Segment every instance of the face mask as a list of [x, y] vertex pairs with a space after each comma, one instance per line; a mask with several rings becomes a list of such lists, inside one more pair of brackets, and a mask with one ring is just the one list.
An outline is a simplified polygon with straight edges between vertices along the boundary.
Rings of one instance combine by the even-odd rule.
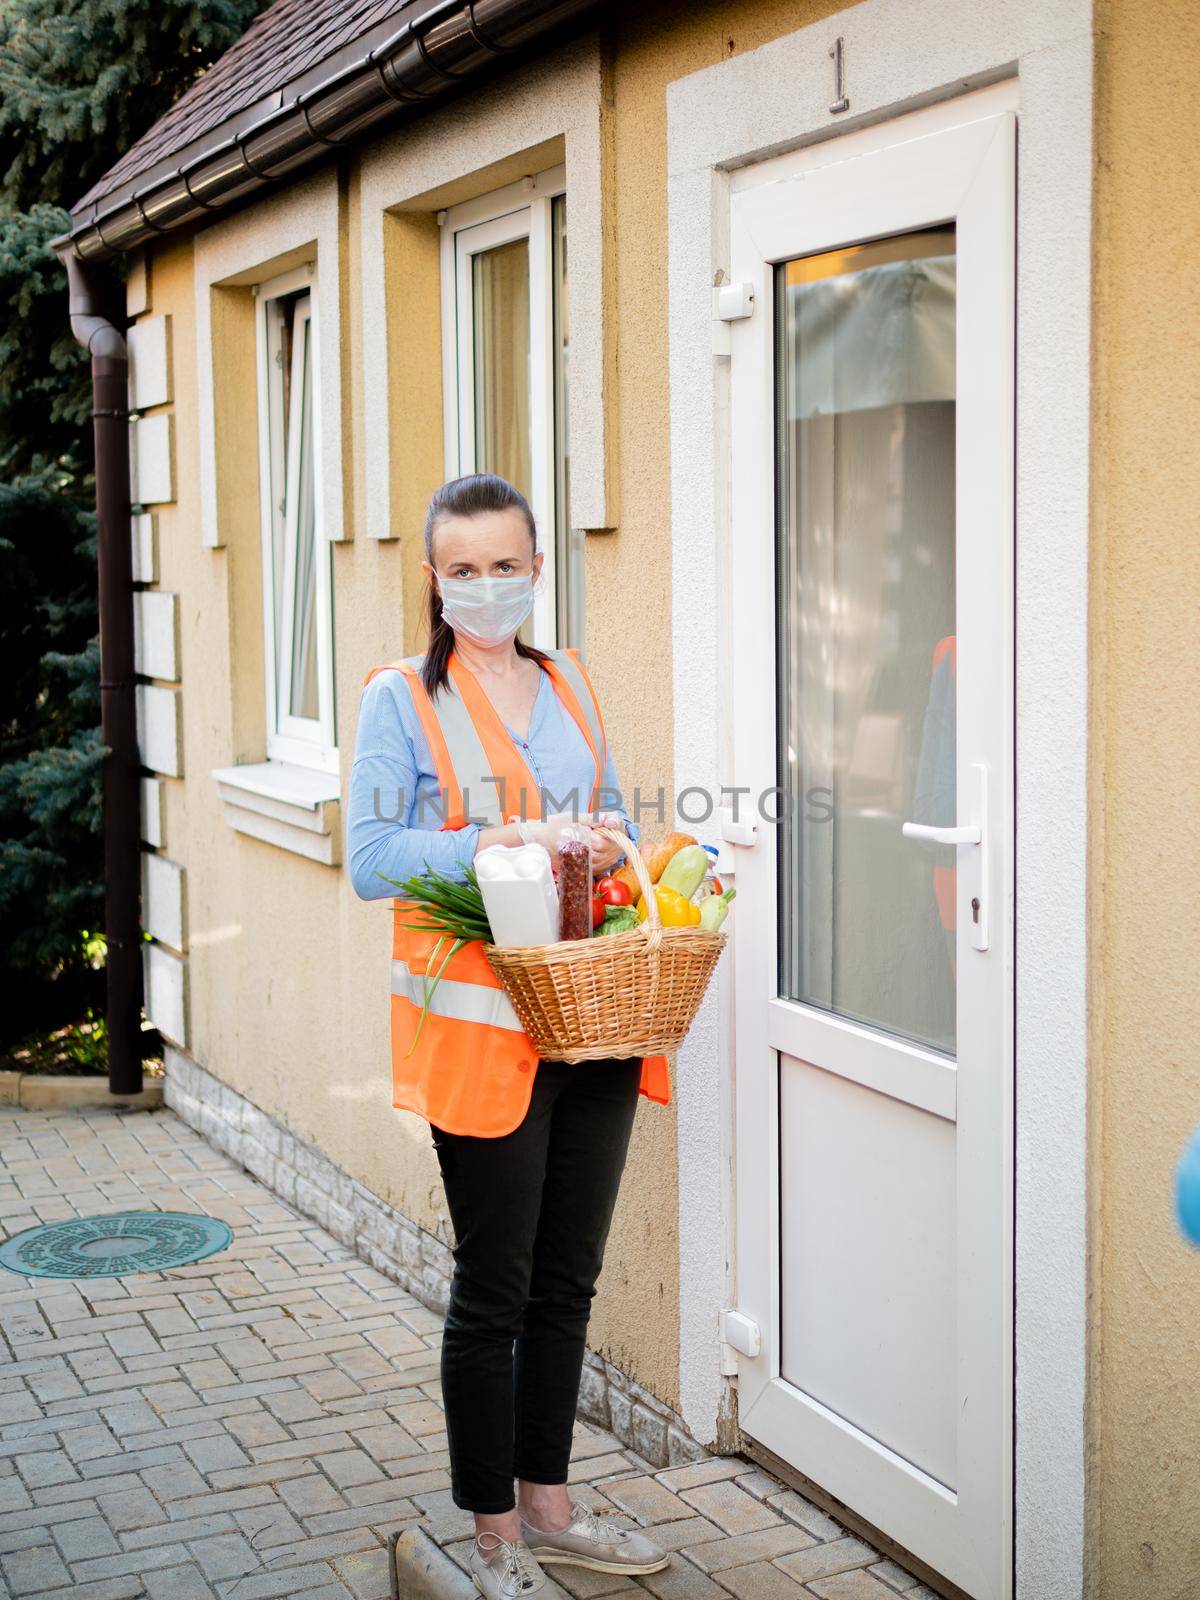
[[439, 579], [443, 615], [455, 631], [480, 644], [495, 645], [514, 635], [533, 610], [534, 598], [532, 580], [529, 576]]

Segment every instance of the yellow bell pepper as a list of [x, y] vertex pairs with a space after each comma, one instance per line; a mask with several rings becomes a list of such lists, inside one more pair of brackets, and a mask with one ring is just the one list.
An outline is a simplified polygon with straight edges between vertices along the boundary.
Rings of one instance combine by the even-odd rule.
[[[677, 891], [656, 885], [655, 890], [660, 920], [664, 927], [694, 926], [700, 922], [700, 909]], [[646, 921], [647, 909], [644, 898], [639, 898], [637, 905], [638, 922]]]

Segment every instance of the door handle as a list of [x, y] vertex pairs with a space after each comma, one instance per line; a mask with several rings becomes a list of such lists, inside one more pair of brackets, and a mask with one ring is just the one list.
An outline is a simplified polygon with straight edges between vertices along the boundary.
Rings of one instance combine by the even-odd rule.
[[736, 820], [733, 808], [722, 808], [719, 813], [719, 825], [720, 837], [724, 842], [745, 847], [753, 847], [757, 841], [757, 821], [753, 816]]
[[909, 821], [902, 824], [902, 835], [911, 838], [945, 844], [980, 844], [982, 839], [981, 830], [978, 826], [945, 827], [926, 825]]
[[972, 947], [981, 952], [989, 948], [990, 846], [988, 827], [988, 788], [986, 763], [971, 763], [966, 772], [965, 795], [967, 812], [975, 820], [965, 825], [941, 827], [909, 821], [903, 823], [901, 830], [904, 837], [948, 845], [974, 845], [980, 847], [964, 865], [963, 882], [970, 918], [970, 936]]

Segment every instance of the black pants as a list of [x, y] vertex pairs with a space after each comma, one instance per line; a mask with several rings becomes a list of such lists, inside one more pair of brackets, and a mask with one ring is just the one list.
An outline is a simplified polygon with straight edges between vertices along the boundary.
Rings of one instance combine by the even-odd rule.
[[515, 1506], [514, 1478], [551, 1485], [566, 1482], [588, 1322], [636, 1111], [641, 1067], [639, 1059], [572, 1064], [542, 1061], [537, 1068], [528, 1112], [516, 1130], [499, 1137], [475, 1137], [431, 1128], [456, 1239], [455, 1262], [440, 1358], [454, 1504], [478, 1513], [504, 1513]]

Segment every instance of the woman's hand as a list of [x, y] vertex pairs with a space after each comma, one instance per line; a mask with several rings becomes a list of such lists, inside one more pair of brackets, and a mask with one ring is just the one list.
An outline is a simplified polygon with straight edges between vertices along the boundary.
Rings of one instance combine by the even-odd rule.
[[516, 847], [523, 843], [516, 821], [500, 825], [486, 826], [480, 828], [477, 835], [474, 853], [476, 856], [483, 850], [493, 846]]
[[594, 872], [601, 873], [609, 871], [630, 847], [616, 844], [601, 836], [596, 830], [601, 827], [610, 827], [624, 833], [624, 820], [619, 814], [605, 813], [597, 819], [578, 817], [569, 811], [540, 820], [512, 821], [502, 826], [481, 829], [477, 844], [477, 851], [494, 844], [513, 845], [532, 842], [542, 844], [555, 862], [562, 838], [581, 834], [587, 837], [591, 853], [591, 864]]
[[558, 849], [563, 839], [574, 835], [585, 836], [590, 832], [589, 824], [569, 812], [556, 813], [542, 820], [524, 820], [515, 824], [522, 842], [542, 844], [550, 854], [552, 861], [556, 859]]
[[608, 872], [627, 851], [629, 846], [622, 846], [603, 837], [595, 830], [602, 827], [608, 827], [624, 833], [624, 819], [615, 813], [605, 813], [589, 826], [591, 833], [591, 859], [594, 872]]

